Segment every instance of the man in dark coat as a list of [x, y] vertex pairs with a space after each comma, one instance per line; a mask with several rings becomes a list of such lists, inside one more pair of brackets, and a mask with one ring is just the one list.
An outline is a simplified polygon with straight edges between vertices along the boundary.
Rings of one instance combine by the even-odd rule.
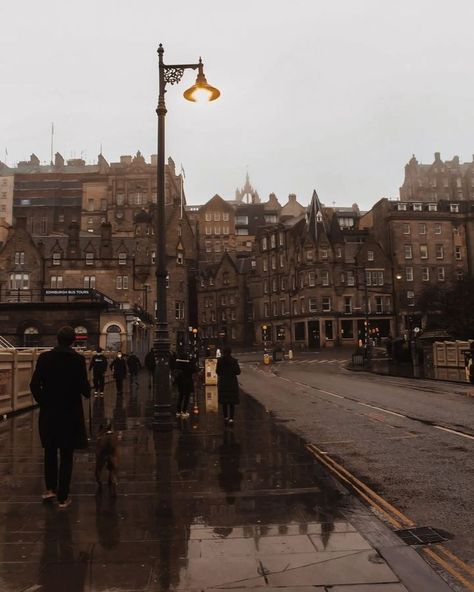
[[130, 374], [130, 382], [135, 382], [135, 384], [138, 384], [138, 373], [142, 366], [139, 358], [132, 352], [127, 358], [127, 364], [128, 370]]
[[239, 387], [237, 377], [240, 373], [240, 367], [237, 359], [232, 357], [230, 348], [226, 347], [223, 351], [223, 355], [217, 359], [216, 371], [218, 378], [218, 400], [223, 408], [224, 420], [226, 425], [233, 425], [234, 419], [235, 405], [239, 403]]
[[144, 361], [145, 366], [148, 372], [149, 378], [149, 388], [151, 388], [154, 379], [154, 375], [156, 367], [156, 363], [155, 354], [153, 349], [149, 349], [151, 350], [146, 354]]
[[127, 375], [127, 366], [126, 362], [123, 357], [121, 352], [119, 351], [116, 358], [112, 362], [110, 367], [113, 373], [113, 376], [116, 382], [117, 394], [123, 394], [123, 382]]
[[187, 418], [189, 417], [188, 407], [191, 393], [194, 392], [194, 381], [193, 377], [197, 371], [197, 367], [194, 358], [186, 357], [184, 356], [175, 360], [175, 382], [178, 389], [178, 395], [176, 417]]
[[[30, 385], [31, 391], [40, 408], [39, 427], [41, 442], [44, 449], [44, 469], [46, 489], [42, 499], [51, 500], [56, 497], [60, 507], [65, 508], [70, 505], [69, 490], [72, 473], [74, 450], [88, 447], [81, 396], [90, 398], [90, 387], [87, 374], [85, 358], [70, 348], [76, 337], [73, 327], [63, 327], [57, 334], [58, 346], [51, 350], [43, 353], [39, 356]], [[58, 472], [58, 449], [60, 460]]]
[[94, 396], [99, 396], [103, 397], [104, 393], [105, 375], [108, 366], [108, 362], [106, 357], [103, 352], [101, 347], [97, 347], [96, 353], [92, 356], [91, 361], [89, 367], [89, 371], [92, 371], [93, 375]]

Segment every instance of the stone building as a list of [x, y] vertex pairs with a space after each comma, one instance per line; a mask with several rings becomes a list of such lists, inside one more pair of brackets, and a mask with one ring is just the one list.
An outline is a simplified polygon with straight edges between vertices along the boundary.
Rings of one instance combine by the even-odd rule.
[[405, 175], [404, 182], [400, 189], [400, 200], [411, 202], [430, 202], [435, 203], [439, 201], [459, 201], [474, 200], [474, 155], [472, 161], [467, 163], [460, 163], [459, 156], [454, 156], [452, 160], [443, 161], [439, 152], [435, 152], [434, 161], [430, 164], [420, 164], [414, 155], [405, 167]]
[[315, 191], [306, 217], [287, 220], [277, 225], [264, 227], [259, 232], [254, 261], [248, 279], [249, 298], [253, 304], [252, 312], [255, 341], [261, 343], [265, 333], [268, 341], [288, 346], [317, 347], [348, 343], [352, 344], [368, 336], [383, 337], [391, 333], [393, 320], [391, 265], [380, 243], [365, 230], [358, 228], [358, 218], [350, 229], [340, 225], [334, 209], [324, 208]]

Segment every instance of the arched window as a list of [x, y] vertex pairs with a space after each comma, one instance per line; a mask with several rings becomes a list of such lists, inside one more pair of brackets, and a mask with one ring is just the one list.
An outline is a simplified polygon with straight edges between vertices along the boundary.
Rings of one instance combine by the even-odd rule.
[[24, 347], [38, 347], [40, 344], [39, 330], [35, 327], [32, 326], [25, 329], [23, 335], [23, 343]]
[[106, 328], [106, 349], [116, 351], [120, 350], [121, 344], [121, 328], [117, 325], [113, 324]]

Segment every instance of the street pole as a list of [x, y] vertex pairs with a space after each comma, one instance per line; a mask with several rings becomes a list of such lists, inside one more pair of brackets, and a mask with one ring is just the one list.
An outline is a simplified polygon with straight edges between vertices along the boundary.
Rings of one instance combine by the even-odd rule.
[[156, 281], [157, 301], [155, 327], [154, 353], [156, 362], [153, 419], [153, 426], [158, 429], [166, 430], [172, 428], [171, 399], [171, 393], [169, 375], [170, 344], [167, 317], [167, 297], [166, 280], [167, 276], [165, 198], [165, 118], [167, 111], [165, 101], [166, 84], [179, 84], [185, 69], [199, 70], [195, 84], [184, 92], [184, 97], [188, 100], [195, 102], [204, 98], [210, 101], [217, 99], [220, 93], [217, 89], [209, 85], [204, 75], [202, 60], [194, 64], [187, 64], [165, 65], [163, 59], [164, 50], [161, 43], [158, 48], [159, 68], [159, 96], [156, 111], [158, 119], [157, 158], [157, 193], [155, 229], [157, 255], [156, 260]]

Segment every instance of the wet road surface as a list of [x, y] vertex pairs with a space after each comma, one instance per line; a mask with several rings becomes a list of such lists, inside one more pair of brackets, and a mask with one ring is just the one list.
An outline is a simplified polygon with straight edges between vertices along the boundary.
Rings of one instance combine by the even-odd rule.
[[[217, 390], [212, 387], [198, 397], [199, 414], [186, 419], [177, 419], [173, 431], [158, 434], [151, 429], [152, 400], [145, 377], [141, 377], [142, 385], [119, 398], [108, 384], [105, 399], [92, 400], [93, 433], [108, 420], [122, 435], [119, 447], [119, 481], [117, 498], [112, 497], [106, 485], [98, 495], [94, 478], [94, 450], [76, 453], [72, 490], [72, 507], [59, 511], [55, 504], [42, 504], [39, 497], [43, 489], [42, 456], [37, 429], [36, 411], [10, 418], [0, 425], [0, 592], [125, 592], [177, 590], [246, 590], [254, 588], [322, 592], [372, 592], [441, 591], [447, 589], [438, 577], [422, 568], [406, 547], [340, 486], [308, 452], [303, 443], [252, 399], [243, 395], [234, 427], [226, 430], [217, 409]], [[395, 572], [408, 576], [406, 588]], [[427, 588], [414, 588], [413, 581], [423, 581]], [[414, 577], [407, 572], [421, 569]]]

